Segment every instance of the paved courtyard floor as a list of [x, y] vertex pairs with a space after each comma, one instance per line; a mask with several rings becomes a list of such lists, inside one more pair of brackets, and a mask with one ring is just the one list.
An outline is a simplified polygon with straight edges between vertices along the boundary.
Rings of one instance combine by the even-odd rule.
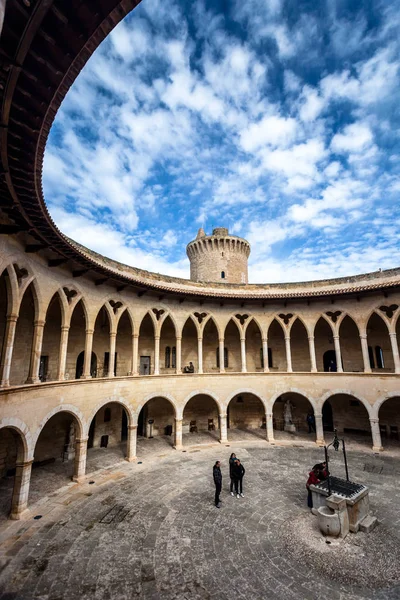
[[[174, 600], [243, 598], [247, 600], [270, 599], [394, 600], [400, 598], [400, 502], [397, 492], [400, 470], [398, 445], [381, 455], [374, 455], [363, 440], [349, 443], [350, 478], [370, 486], [371, 512], [379, 518], [379, 526], [369, 534], [350, 534], [345, 541], [327, 545], [306, 505], [305, 482], [309, 468], [322, 458], [322, 451], [304, 440], [282, 440], [273, 446], [258, 438], [220, 445], [211, 438], [201, 436], [181, 452], [172, 449], [170, 438], [138, 441], [138, 463], [121, 462], [123, 448], [92, 450], [88, 462], [89, 475], [84, 484], [75, 484], [57, 474], [60, 463], [49, 465], [49, 471], [38, 469], [30, 500], [31, 519], [17, 522], [3, 520], [0, 524], [0, 600], [151, 599]], [[228, 457], [233, 450], [240, 456], [246, 469], [244, 498], [232, 498], [228, 491]], [[217, 458], [223, 462], [222, 508], [216, 509], [213, 504], [212, 466]], [[333, 453], [331, 466], [333, 474], [343, 474], [341, 455]]]

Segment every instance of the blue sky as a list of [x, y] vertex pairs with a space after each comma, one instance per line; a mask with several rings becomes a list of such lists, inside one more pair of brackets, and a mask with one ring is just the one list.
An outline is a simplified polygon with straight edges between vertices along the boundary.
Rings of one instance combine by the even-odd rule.
[[319, 2], [309, 0], [183, 1], [145, 0], [111, 33], [88, 62], [62, 104], [51, 131], [44, 160], [44, 194], [52, 216], [63, 232], [94, 250], [131, 265], [161, 273], [190, 277], [185, 247], [202, 225], [209, 234], [214, 226], [224, 226], [250, 241], [252, 248], [249, 264], [249, 282], [296, 281], [340, 276], [399, 266], [400, 180], [400, 1], [359, 0]]

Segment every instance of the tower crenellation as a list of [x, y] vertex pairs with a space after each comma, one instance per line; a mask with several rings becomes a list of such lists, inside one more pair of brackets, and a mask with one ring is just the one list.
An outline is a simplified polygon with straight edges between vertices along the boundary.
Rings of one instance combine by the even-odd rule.
[[229, 234], [229, 229], [222, 227], [218, 227], [213, 229], [212, 235], [206, 235], [203, 228], [200, 228], [195, 239], [187, 245], [187, 255], [190, 261], [190, 280], [198, 282], [248, 283], [248, 259], [251, 249], [248, 241], [240, 237]]

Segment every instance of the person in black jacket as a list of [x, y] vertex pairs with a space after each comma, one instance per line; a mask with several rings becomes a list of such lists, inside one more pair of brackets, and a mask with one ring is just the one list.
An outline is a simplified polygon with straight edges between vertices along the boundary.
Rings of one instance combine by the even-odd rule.
[[236, 454], [234, 453], [232, 453], [229, 459], [229, 463], [230, 483], [230, 490], [231, 496], [234, 496], [233, 490], [234, 488], [234, 481], [232, 473], [234, 464], [237, 459]]
[[235, 487], [235, 491], [237, 498], [244, 497], [243, 490], [243, 477], [245, 473], [245, 469], [238, 458], [235, 462], [232, 471], [232, 475], [234, 482]]
[[220, 467], [220, 461], [216, 461], [216, 462], [213, 468], [213, 477], [215, 485], [215, 506], [219, 509], [221, 505], [220, 500], [220, 495], [222, 487], [222, 475]]

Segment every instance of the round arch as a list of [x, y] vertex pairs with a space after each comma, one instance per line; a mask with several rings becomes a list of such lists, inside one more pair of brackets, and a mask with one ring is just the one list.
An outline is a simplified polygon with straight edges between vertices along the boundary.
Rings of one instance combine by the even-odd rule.
[[228, 435], [228, 440], [243, 439], [251, 439], [258, 438], [265, 439], [266, 421], [266, 400], [257, 391], [250, 388], [241, 388], [234, 393], [229, 395], [226, 401], [227, 427]]
[[224, 413], [224, 404], [220, 400], [214, 393], [208, 390], [196, 390], [189, 393], [184, 400], [180, 409], [180, 417], [177, 418], [182, 418], [185, 409], [189, 401], [196, 396], [201, 395], [208, 396], [214, 400], [218, 408], [219, 413]]
[[78, 408], [74, 406], [69, 404], [60, 405], [51, 410], [41, 421], [35, 432], [33, 436], [33, 448], [35, 448], [40, 434], [48, 421], [54, 416], [59, 413], [63, 412], [71, 414], [75, 419], [78, 425], [77, 438], [79, 439], [84, 436], [85, 428], [85, 419], [82, 413]]
[[174, 397], [167, 393], [151, 393], [144, 398], [138, 406], [132, 413], [134, 419], [132, 424], [137, 424], [137, 420], [139, 415], [141, 411], [147, 403], [151, 400], [155, 398], [164, 398], [169, 401], [173, 408], [174, 412], [175, 418], [182, 418], [178, 405]]
[[268, 403], [267, 399], [263, 396], [256, 390], [252, 388], [240, 388], [229, 395], [223, 403], [223, 407], [226, 411], [231, 401], [237, 396], [243, 394], [250, 394], [258, 398], [262, 403], [266, 412], [267, 412], [268, 408]]
[[133, 411], [132, 407], [125, 399], [111, 396], [99, 402], [95, 407], [90, 413], [85, 423], [84, 433], [84, 437], [88, 437], [89, 433], [90, 426], [97, 413], [104, 407], [108, 404], [113, 403], [120, 404], [125, 410], [127, 414], [128, 422], [128, 427], [136, 424], [135, 416], [135, 412]]
[[394, 398], [400, 397], [400, 392], [390, 392], [392, 393], [387, 393], [379, 397], [377, 401], [372, 405], [371, 409], [370, 418], [379, 418], [379, 412], [382, 406], [386, 401], [391, 399]]
[[[294, 437], [300, 437], [308, 441], [316, 441], [316, 431], [315, 418], [317, 413], [313, 399], [305, 391], [294, 388], [291, 388], [274, 395], [271, 411], [273, 419], [273, 428], [276, 432], [276, 437], [285, 439], [289, 435], [291, 440]], [[309, 437], [310, 433], [314, 436], [310, 439]]]
[[183, 443], [187, 445], [207, 443], [213, 443], [219, 440], [218, 432], [219, 428], [219, 415], [221, 412], [221, 404], [214, 394], [210, 394], [205, 390], [197, 390], [186, 399], [182, 407], [182, 434]]
[[34, 448], [33, 438], [29, 429], [24, 422], [17, 418], [5, 418], [0, 421], [0, 431], [3, 429], [11, 429], [21, 436], [20, 437], [23, 447], [23, 458], [24, 462], [27, 461], [32, 460], [33, 456]]
[[307, 400], [311, 405], [313, 409], [315, 414], [320, 414], [318, 403], [310, 394], [303, 390], [299, 388], [289, 387], [291, 388], [285, 388], [280, 391], [275, 393], [271, 398], [267, 400], [267, 409], [272, 415], [274, 405], [276, 401], [279, 397], [283, 395], [292, 393], [301, 396]]
[[322, 412], [323, 430], [328, 431], [337, 430], [340, 434], [344, 434], [357, 443], [364, 444], [368, 439], [368, 444], [372, 445], [371, 418], [371, 405], [360, 396], [348, 390], [332, 390], [321, 399], [322, 405]]
[[336, 390], [331, 390], [327, 392], [319, 399], [318, 404], [321, 411], [325, 402], [331, 398], [332, 396], [341, 395], [351, 396], [356, 400], [362, 403], [367, 411], [370, 419], [372, 417], [373, 407], [365, 398], [359, 395], [359, 394], [347, 389], [334, 389]]

